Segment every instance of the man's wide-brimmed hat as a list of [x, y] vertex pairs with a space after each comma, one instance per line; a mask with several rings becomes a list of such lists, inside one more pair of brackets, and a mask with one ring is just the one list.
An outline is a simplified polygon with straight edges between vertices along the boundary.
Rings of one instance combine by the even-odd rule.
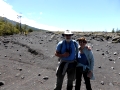
[[75, 35], [69, 30], [65, 30], [63, 34], [62, 35], [62, 36], [67, 35]]

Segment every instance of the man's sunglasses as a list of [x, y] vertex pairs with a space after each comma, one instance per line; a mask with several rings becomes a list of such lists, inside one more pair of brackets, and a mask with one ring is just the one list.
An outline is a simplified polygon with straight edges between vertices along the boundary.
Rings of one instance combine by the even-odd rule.
[[66, 34], [68, 35], [64, 35], [67, 36], [73, 36], [70, 34]]

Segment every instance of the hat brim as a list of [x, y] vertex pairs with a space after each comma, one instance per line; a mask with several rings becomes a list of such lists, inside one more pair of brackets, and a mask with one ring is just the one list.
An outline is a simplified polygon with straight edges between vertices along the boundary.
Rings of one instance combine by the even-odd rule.
[[67, 35], [69, 35], [73, 36], [75, 34], [62, 34], [62, 36]]

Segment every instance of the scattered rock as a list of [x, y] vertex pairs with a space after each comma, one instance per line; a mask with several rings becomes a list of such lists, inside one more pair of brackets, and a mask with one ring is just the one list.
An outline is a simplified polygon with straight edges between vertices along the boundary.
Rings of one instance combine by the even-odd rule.
[[98, 49], [96, 49], [96, 51], [101, 51]]
[[109, 57], [109, 61], [114, 61], [114, 59], [110, 58]]
[[104, 81], [99, 82], [102, 84], [100, 85], [104, 85]]
[[52, 58], [55, 56], [53, 55], [49, 56]]
[[2, 86], [6, 83], [4, 81], [0, 81], [0, 86]]
[[104, 53], [101, 54], [104, 55]]
[[26, 76], [21, 76], [21, 79], [24, 79], [25, 77]]
[[22, 69], [19, 69], [19, 71], [22, 71]]
[[109, 36], [105, 36], [105, 38], [107, 41], [112, 37]]
[[113, 86], [113, 83], [110, 82], [109, 85], [112, 86]]
[[106, 78], [106, 76], [103, 77]]
[[47, 40], [50, 42], [53, 40], [51, 39]]
[[109, 54], [109, 51], [106, 51], [106, 54]]
[[35, 55], [38, 55], [38, 52], [35, 50], [31, 48], [28, 48], [28, 52], [29, 52]]
[[4, 56], [7, 57], [7, 55]]
[[48, 76], [43, 77], [44, 80], [48, 80], [49, 79]]
[[117, 52], [114, 52], [114, 55], [117, 55]]
[[116, 37], [115, 36], [112, 40], [112, 43], [119, 43], [120, 41], [120, 36]]
[[13, 45], [10, 47], [15, 47]]
[[45, 51], [48, 51], [48, 49], [45, 49]]
[[22, 68], [17, 68], [17, 70], [22, 71]]
[[114, 67], [111, 67], [111, 69], [114, 69]]
[[100, 68], [101, 68], [101, 66], [97, 67]]
[[9, 43], [11, 41], [7, 40], [5, 40], [1, 42], [5, 43]]
[[6, 50], [7, 48], [9, 47], [5, 45]]
[[38, 75], [39, 76], [41, 76], [40, 72]]
[[16, 77], [20, 76], [20, 73], [18, 73], [14, 76]]

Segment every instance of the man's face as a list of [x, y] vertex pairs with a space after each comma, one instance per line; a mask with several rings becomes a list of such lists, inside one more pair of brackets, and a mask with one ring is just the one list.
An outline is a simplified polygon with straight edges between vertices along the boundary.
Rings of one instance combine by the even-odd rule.
[[71, 40], [71, 36], [73, 35], [66, 34], [68, 35], [64, 35], [66, 41], [70, 41]]

